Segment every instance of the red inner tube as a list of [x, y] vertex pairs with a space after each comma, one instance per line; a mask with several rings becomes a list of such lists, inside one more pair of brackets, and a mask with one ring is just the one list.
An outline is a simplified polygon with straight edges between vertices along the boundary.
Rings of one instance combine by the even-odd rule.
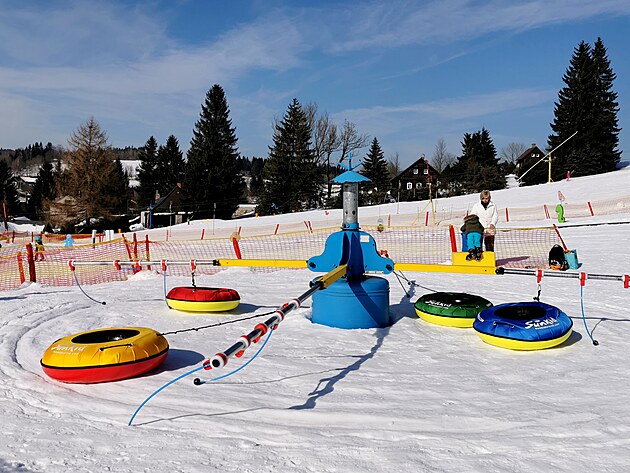
[[167, 299], [182, 301], [199, 302], [216, 302], [235, 301], [240, 300], [240, 296], [236, 290], [227, 288], [188, 287], [175, 287], [168, 292]]

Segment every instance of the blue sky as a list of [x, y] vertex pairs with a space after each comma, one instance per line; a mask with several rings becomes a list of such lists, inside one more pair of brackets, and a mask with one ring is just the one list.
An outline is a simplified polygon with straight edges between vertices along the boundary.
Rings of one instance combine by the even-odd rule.
[[283, 1], [277, 0], [221, 1], [24, 1], [0, 0], [0, 148], [17, 148], [39, 140], [65, 146], [70, 133], [92, 116], [101, 124], [113, 146], [142, 146], [152, 134], [161, 145], [173, 133], [186, 151], [206, 93], [216, 82], [225, 89], [240, 152], [246, 156], [267, 156], [274, 118], [281, 118], [294, 96], [303, 104], [313, 102], [339, 124], [345, 119], [355, 123], [359, 131], [378, 138], [387, 159], [397, 153], [403, 166], [409, 165], [422, 154], [431, 157], [438, 139], [444, 138], [451, 153], [460, 154], [463, 134], [487, 127], [498, 151], [511, 142], [545, 145], [553, 115], [553, 107], [573, 50], [582, 39], [592, 44], [601, 35], [617, 78], [614, 89], [619, 95], [620, 150], [630, 150], [630, 57], [630, 1], [624, 0], [467, 1], [463, 0], [409, 1]]

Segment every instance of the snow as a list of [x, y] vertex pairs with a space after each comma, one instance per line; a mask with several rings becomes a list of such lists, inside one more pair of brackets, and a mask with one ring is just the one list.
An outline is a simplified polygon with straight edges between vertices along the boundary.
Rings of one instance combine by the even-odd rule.
[[[532, 300], [538, 289], [534, 276], [404, 273], [416, 286], [400, 285], [394, 274], [388, 275], [393, 326], [384, 329], [341, 330], [310, 323], [311, 300], [287, 316], [257, 358], [246, 368], [224, 379], [195, 387], [193, 377], [209, 379], [239, 367], [253, 356], [259, 345], [252, 346], [241, 359], [231, 359], [225, 369], [199, 372], [170, 385], [147, 403], [128, 427], [129, 419], [140, 404], [156, 390], [225, 348], [268, 317], [166, 336], [172, 349], [161, 368], [140, 378], [94, 385], [68, 385], [49, 379], [38, 363], [47, 346], [63, 336], [100, 327], [148, 326], [162, 332], [181, 330], [268, 312], [306, 291], [314, 273], [302, 269], [262, 273], [235, 267], [214, 275], [195, 278], [199, 285], [237, 288], [243, 303], [229, 315], [196, 315], [170, 311], [164, 301], [163, 276], [144, 271], [123, 282], [83, 287], [89, 295], [107, 305], [94, 304], [75, 287], [45, 287], [35, 284], [0, 293], [0, 437], [0, 472], [332, 472], [626, 472], [630, 470], [630, 372], [627, 335], [630, 291], [617, 281], [587, 280], [583, 293], [584, 318], [600, 346], [592, 345], [583, 324], [579, 280], [543, 277], [540, 300], [559, 307], [574, 320], [574, 335], [559, 348], [530, 352], [515, 352], [487, 345], [471, 330], [429, 325], [415, 316], [412, 302], [430, 291], [461, 291], [481, 295], [496, 304]], [[583, 272], [621, 275], [630, 272], [630, 225], [604, 223], [630, 221], [628, 213], [598, 218], [598, 226], [575, 226], [594, 221], [586, 218], [568, 222], [561, 232], [569, 247], [577, 249]], [[498, 206], [524, 207], [557, 201], [558, 189], [572, 202], [627, 195], [628, 168], [614, 173], [537, 186], [492, 192]], [[443, 205], [464, 208], [477, 200], [477, 195], [441, 201]], [[190, 278], [168, 276], [166, 286], [189, 285]], [[274, 221], [307, 220], [303, 214], [276, 216]], [[377, 210], [361, 209], [360, 216]]]

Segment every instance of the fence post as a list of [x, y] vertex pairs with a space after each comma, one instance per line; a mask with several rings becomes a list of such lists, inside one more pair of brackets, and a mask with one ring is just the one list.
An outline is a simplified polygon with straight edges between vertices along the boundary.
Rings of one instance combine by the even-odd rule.
[[508, 208], [506, 208], [505, 211], [506, 222], [509, 222], [509, 217]]
[[457, 252], [457, 244], [455, 236], [455, 233], [453, 225], [449, 225], [449, 231], [451, 246], [451, 250], [453, 253]]
[[238, 242], [241, 236], [236, 233], [235, 232], [232, 236], [232, 240], [233, 246], [235, 253], [237, 259], [242, 259], [242, 257], [240, 247]]
[[[148, 234], [146, 234], [145, 237], [146, 258], [147, 262], [151, 260], [150, 255], [150, 243]], [[148, 265], [148, 269], [150, 272], [151, 268], [151, 265]]]
[[29, 278], [30, 282], [36, 282], [36, 274], [33, 250], [31, 243], [27, 243], [26, 247], [27, 251], [28, 264], [29, 268]]
[[137, 248], [138, 244], [137, 237], [136, 233], [133, 233], [133, 259], [136, 260], [138, 259], [138, 253]]
[[25, 281], [25, 275], [22, 260], [22, 253], [18, 251], [17, 255], [17, 259], [18, 267], [20, 278], [20, 282], [22, 285]]

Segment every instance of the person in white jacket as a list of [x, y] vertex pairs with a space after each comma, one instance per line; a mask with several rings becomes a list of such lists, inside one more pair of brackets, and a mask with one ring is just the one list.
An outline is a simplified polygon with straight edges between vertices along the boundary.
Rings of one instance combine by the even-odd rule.
[[495, 204], [491, 200], [491, 195], [489, 190], [483, 190], [480, 194], [480, 202], [475, 203], [469, 213], [477, 215], [481, 224], [485, 230], [484, 237], [485, 251], [494, 251], [494, 242], [496, 230], [496, 225], [498, 221], [498, 212]]

